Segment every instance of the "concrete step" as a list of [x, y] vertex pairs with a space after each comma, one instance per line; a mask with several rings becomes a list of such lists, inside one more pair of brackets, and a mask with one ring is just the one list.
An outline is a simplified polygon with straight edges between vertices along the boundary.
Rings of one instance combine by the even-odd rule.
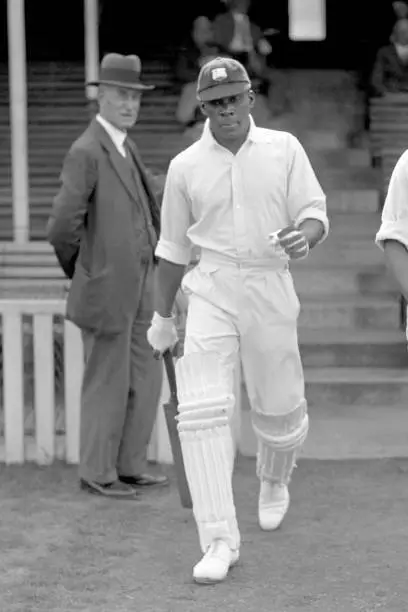
[[[381, 407], [386, 410], [390, 406], [408, 406], [408, 372], [406, 368], [396, 369], [374, 368], [322, 368], [310, 369], [306, 368], [304, 372], [306, 384], [306, 398], [311, 409], [318, 406], [333, 410], [335, 407], [339, 413], [345, 408], [365, 406]], [[242, 388], [242, 411], [249, 412], [250, 408], [244, 382]]]
[[314, 167], [319, 167], [320, 164], [323, 167], [328, 167], [342, 169], [365, 169], [371, 167], [371, 156], [368, 148], [353, 149], [349, 148], [337, 148], [335, 149], [331, 149], [315, 151], [310, 151], [309, 157]]
[[370, 236], [374, 239], [375, 235], [379, 228], [381, 221], [379, 213], [372, 212], [360, 213], [361, 212], [350, 214], [352, 213], [335, 213], [330, 215], [331, 225], [331, 234], [336, 236], [340, 235], [349, 237], [354, 236], [365, 237]]
[[356, 169], [352, 171], [348, 169], [335, 170], [330, 168], [322, 169], [317, 166], [315, 166], [318, 179], [324, 191], [327, 193], [335, 189], [346, 189], [355, 191], [364, 190], [381, 190], [383, 176], [379, 169]]
[[349, 267], [355, 266], [361, 268], [368, 266], [380, 266], [384, 264], [384, 256], [382, 251], [375, 245], [374, 240], [368, 240], [364, 242], [356, 241], [336, 241], [329, 235], [327, 240], [312, 251], [307, 259], [303, 263], [302, 268], [315, 267], [326, 267], [336, 265], [336, 267], [342, 266]]
[[[0, 251], [0, 266], [3, 268], [12, 270], [13, 268], [30, 270], [35, 269], [45, 270], [51, 268], [57, 268], [59, 265], [54, 253], [52, 251], [48, 252], [40, 252], [36, 253], [30, 252], [18, 252], [14, 253], [4, 252]], [[2, 273], [0, 270], [0, 277]]]
[[6, 286], [1, 282], [1, 293], [2, 299], [60, 299], [66, 299], [67, 295], [67, 291], [65, 286], [63, 283], [50, 285], [40, 284], [37, 283], [36, 285], [28, 284], [16, 286]]
[[390, 405], [408, 405], [408, 372], [406, 368], [396, 369], [374, 368], [317, 368], [305, 370], [306, 388], [306, 396], [311, 406], [333, 406], [372, 405], [386, 407]]
[[[40, 223], [35, 219], [31, 219], [29, 236], [30, 240], [37, 241], [46, 241], [46, 236], [44, 218], [41, 218]], [[0, 226], [0, 241], [4, 241], [4, 242], [13, 240], [13, 229], [11, 215], [10, 218], [2, 219]]]
[[345, 147], [345, 140], [332, 129], [310, 129], [303, 132], [301, 140], [306, 150], [312, 155], [313, 152], [318, 152], [332, 150], [343, 150]]
[[66, 295], [66, 288], [69, 282], [65, 279], [59, 278], [27, 279], [20, 278], [12, 279], [0, 279], [0, 289], [2, 298], [15, 294], [32, 295], [36, 295], [41, 296], [44, 291], [44, 295]]
[[378, 215], [380, 210], [380, 195], [378, 190], [374, 189], [346, 189], [343, 184], [342, 189], [330, 190], [327, 194], [327, 206], [329, 213], [347, 213], [348, 215], [357, 213], [361, 214], [372, 213]]
[[404, 332], [400, 330], [385, 330], [381, 331], [349, 329], [351, 330], [325, 329], [316, 330], [299, 329], [299, 340], [304, 368], [325, 368], [329, 367], [338, 368], [399, 368], [406, 367], [408, 373], [408, 361], [407, 340]]
[[[310, 425], [309, 434], [301, 453], [300, 459], [338, 460], [406, 457], [408, 452], [406, 432], [408, 431], [408, 412], [407, 405], [383, 406], [368, 405], [339, 406], [330, 407], [323, 405], [309, 407]], [[239, 444], [239, 450], [242, 455], [255, 458], [257, 449], [257, 443], [251, 424], [251, 417], [249, 411], [241, 411], [241, 434]]]
[[333, 301], [340, 295], [351, 295], [356, 294], [364, 296], [394, 296], [398, 294], [395, 284], [385, 272], [383, 268], [375, 268], [377, 267], [363, 269], [353, 268], [333, 268], [320, 269], [306, 268], [302, 269], [293, 267], [292, 272], [296, 289], [300, 296], [333, 295]]
[[58, 280], [64, 278], [63, 272], [62, 272], [60, 267], [54, 264], [48, 265], [38, 264], [36, 261], [34, 265], [12, 265], [2, 266], [0, 269], [0, 282], [4, 279], [11, 279], [33, 281], [47, 279], [47, 281]]
[[395, 330], [400, 328], [400, 305], [398, 297], [387, 298], [351, 296], [352, 295], [326, 296], [314, 295], [303, 299], [299, 319], [299, 327], [307, 329], [319, 329], [334, 328], [343, 331], [351, 329], [386, 329]]

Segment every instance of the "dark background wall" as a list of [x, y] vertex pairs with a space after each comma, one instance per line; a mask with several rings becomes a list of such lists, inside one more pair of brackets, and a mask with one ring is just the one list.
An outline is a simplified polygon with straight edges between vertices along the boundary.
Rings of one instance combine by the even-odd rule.
[[[273, 39], [276, 61], [283, 67], [344, 68], [358, 69], [371, 58], [374, 50], [388, 39], [393, 21], [391, 0], [327, 0], [327, 40], [319, 43], [295, 43], [287, 40], [288, 28], [288, 17], [287, 0], [253, 0], [251, 14], [254, 20], [264, 27], [277, 27], [282, 33]], [[100, 0], [101, 19], [100, 26], [101, 53], [113, 50], [126, 53], [150, 54], [151, 50], [174, 46], [184, 37], [194, 17], [202, 13], [212, 17], [224, 6], [219, 0], [194, 0], [188, 3], [168, 0]], [[84, 55], [83, 0], [26, 0], [26, 23], [28, 56], [30, 60], [82, 60]], [[7, 58], [7, 0], [0, 0], [0, 56], [4, 62]]]

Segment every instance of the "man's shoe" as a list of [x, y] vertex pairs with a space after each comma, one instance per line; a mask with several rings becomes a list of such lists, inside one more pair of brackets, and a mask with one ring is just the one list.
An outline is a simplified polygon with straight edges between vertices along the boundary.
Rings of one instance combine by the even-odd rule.
[[167, 477], [163, 475], [152, 475], [147, 473], [133, 476], [119, 476], [119, 481], [130, 486], [134, 488], [145, 487], [159, 486], [163, 486], [168, 485], [169, 481]]
[[260, 490], [258, 511], [259, 519], [259, 524], [262, 529], [269, 531], [276, 530], [281, 524], [289, 508], [290, 498], [287, 485], [275, 484], [262, 480]]
[[239, 550], [233, 551], [225, 541], [220, 539], [215, 539], [204, 556], [199, 563], [196, 564], [193, 570], [193, 577], [195, 582], [201, 584], [214, 584], [222, 581], [227, 577], [230, 567], [237, 563], [239, 556]]
[[80, 488], [89, 493], [115, 499], [137, 499], [137, 493], [134, 488], [118, 480], [111, 483], [101, 484], [94, 481], [90, 481], [80, 478]]

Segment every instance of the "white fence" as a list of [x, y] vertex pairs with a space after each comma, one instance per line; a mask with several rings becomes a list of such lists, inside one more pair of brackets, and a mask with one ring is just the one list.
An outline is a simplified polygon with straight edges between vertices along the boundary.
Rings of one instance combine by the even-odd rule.
[[[2, 321], [3, 387], [3, 435], [0, 439], [0, 461], [8, 464], [34, 461], [42, 465], [50, 464], [54, 459], [61, 459], [74, 464], [79, 462], [80, 392], [83, 369], [83, 350], [80, 331], [68, 321], [63, 321], [63, 357], [60, 362], [63, 367], [63, 425], [58, 433], [56, 426], [55, 360], [54, 323], [55, 316], [63, 316], [65, 312], [65, 300], [27, 300], [17, 299], [13, 300], [0, 300], [0, 313]], [[148, 453], [149, 459], [165, 463], [173, 463], [162, 405], [170, 397], [165, 375], [158, 414]], [[32, 400], [28, 400], [29, 421], [34, 423], [31, 433], [27, 436], [27, 371], [24, 352], [24, 317], [32, 317], [32, 353], [30, 377], [33, 383]]]

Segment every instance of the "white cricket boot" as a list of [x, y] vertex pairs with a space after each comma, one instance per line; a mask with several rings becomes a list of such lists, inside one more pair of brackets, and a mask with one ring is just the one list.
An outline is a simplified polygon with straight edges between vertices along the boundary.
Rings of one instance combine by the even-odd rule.
[[193, 570], [193, 577], [195, 582], [202, 584], [214, 584], [222, 581], [227, 577], [230, 567], [239, 561], [239, 550], [233, 551], [225, 541], [221, 539], [216, 539], [211, 544], [206, 553], [203, 557], [200, 562], [196, 564]]
[[259, 525], [261, 529], [269, 531], [276, 530], [281, 524], [289, 508], [290, 498], [287, 485], [272, 483], [266, 480], [261, 481], [258, 510]]

